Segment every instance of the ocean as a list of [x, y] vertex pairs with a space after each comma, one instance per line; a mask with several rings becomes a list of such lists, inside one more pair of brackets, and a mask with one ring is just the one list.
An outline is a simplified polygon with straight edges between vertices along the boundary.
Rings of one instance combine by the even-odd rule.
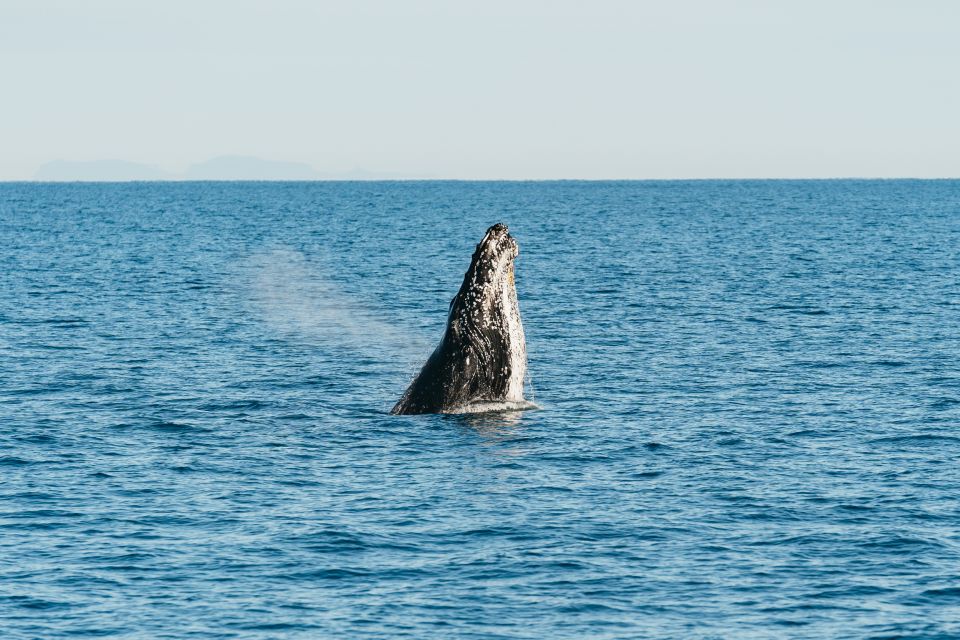
[[[940, 638], [960, 636], [960, 181], [828, 181], [115, 183], [0, 183], [0, 634], [4, 638]], [[528, 347], [532, 410], [468, 415], [394, 416], [387, 413], [443, 334], [445, 314], [487, 226], [505, 221], [521, 247], [515, 276]]]

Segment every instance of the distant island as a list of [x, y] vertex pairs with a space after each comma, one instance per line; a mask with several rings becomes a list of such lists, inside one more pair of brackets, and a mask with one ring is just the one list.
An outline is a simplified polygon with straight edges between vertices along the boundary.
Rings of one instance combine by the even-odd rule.
[[370, 171], [358, 168], [341, 172], [319, 172], [307, 163], [297, 162], [274, 161], [252, 156], [219, 156], [187, 167], [183, 172], [178, 173], [167, 171], [155, 165], [114, 159], [86, 161], [57, 160], [43, 164], [35, 173], [33, 179], [39, 181], [205, 181], [231, 181], [236, 180], [255, 181], [316, 180], [374, 180], [429, 179], [431, 176], [413, 175], [391, 172]]

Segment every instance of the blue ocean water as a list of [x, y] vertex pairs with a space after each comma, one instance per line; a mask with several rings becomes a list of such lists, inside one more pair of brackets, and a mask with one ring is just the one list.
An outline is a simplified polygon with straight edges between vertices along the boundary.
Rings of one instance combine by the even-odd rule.
[[[0, 185], [0, 632], [3, 638], [723, 638], [960, 637], [960, 181], [696, 181], [579, 183], [176, 183]], [[446, 308], [487, 225], [503, 220], [518, 240], [517, 284], [528, 342], [532, 392], [540, 410], [482, 415], [394, 417], [387, 412], [442, 334]]]

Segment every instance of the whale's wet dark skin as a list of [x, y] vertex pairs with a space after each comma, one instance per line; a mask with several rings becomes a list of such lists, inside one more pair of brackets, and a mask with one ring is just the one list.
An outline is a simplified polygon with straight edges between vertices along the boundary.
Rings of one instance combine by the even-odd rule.
[[444, 337], [391, 412], [395, 414], [452, 413], [476, 410], [485, 406], [494, 407], [499, 403], [523, 403], [523, 387], [526, 370], [526, 349], [514, 279], [514, 261], [519, 253], [518, 245], [510, 235], [506, 225], [499, 223], [489, 228], [476, 249], [459, 291], [451, 302]]

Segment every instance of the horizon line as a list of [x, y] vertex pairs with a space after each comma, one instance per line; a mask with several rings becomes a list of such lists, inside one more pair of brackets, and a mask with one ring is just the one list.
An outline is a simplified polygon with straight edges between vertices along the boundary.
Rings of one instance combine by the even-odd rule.
[[925, 177], [909, 176], [886, 177], [868, 176], [832, 176], [828, 177], [686, 177], [664, 178], [371, 178], [320, 178], [298, 179], [254, 178], [232, 179], [151, 179], [113, 180], [109, 179], [79, 180], [0, 179], [0, 184], [124, 184], [147, 183], [332, 183], [348, 182], [365, 183], [388, 182], [663, 182], [720, 181], [731, 182], [744, 181], [894, 181], [953, 181], [960, 180], [960, 176]]

